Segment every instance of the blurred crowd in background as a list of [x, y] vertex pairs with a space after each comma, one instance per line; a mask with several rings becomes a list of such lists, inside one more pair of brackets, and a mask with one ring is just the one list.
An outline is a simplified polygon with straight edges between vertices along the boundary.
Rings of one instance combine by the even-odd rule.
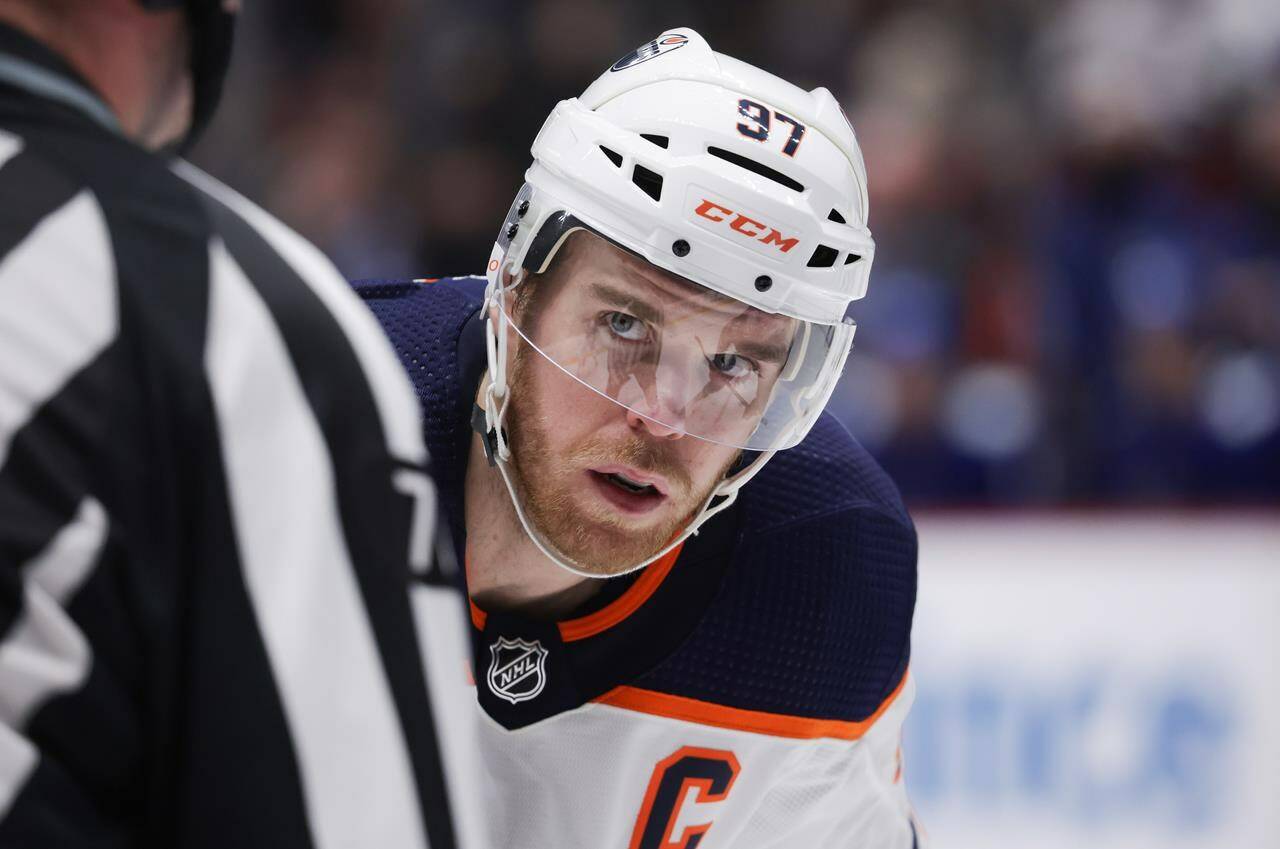
[[528, 147], [554, 102], [577, 94], [615, 59], [673, 25], [696, 27], [714, 47], [806, 87], [827, 86], [842, 101], [857, 132], [868, 166], [876, 257], [869, 294], [853, 311], [859, 325], [853, 356], [831, 408], [894, 475], [910, 505], [1226, 505], [1280, 502], [1280, 4], [1273, 0], [958, 0], [765, 0], [628, 3], [587, 0], [260, 0], [248, 4], [227, 100], [195, 160], [315, 240], [350, 278], [479, 274], [528, 161]]

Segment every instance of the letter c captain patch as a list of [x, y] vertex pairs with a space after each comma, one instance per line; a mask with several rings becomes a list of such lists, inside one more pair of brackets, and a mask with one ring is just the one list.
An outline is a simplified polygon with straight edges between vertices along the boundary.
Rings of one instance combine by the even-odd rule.
[[546, 682], [545, 663], [548, 654], [539, 641], [512, 640], [500, 638], [490, 646], [491, 660], [487, 677], [490, 689], [498, 697], [515, 704], [533, 699], [543, 691]]
[[[723, 802], [727, 797], [740, 771], [739, 762], [732, 751], [685, 746], [659, 762], [653, 772], [638, 814], [628, 849], [695, 849], [712, 826], [714, 815], [711, 803]], [[681, 816], [690, 805], [701, 809], [701, 813], [688, 818]]]

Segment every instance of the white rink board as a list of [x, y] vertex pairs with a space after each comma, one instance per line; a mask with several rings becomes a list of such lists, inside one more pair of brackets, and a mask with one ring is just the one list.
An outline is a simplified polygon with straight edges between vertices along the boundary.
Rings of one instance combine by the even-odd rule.
[[932, 846], [942, 849], [1193, 849], [1278, 849], [1280, 845], [1280, 514], [1121, 514], [925, 514], [916, 518], [921, 540], [920, 579], [912, 662], [920, 693], [905, 731], [906, 781]]

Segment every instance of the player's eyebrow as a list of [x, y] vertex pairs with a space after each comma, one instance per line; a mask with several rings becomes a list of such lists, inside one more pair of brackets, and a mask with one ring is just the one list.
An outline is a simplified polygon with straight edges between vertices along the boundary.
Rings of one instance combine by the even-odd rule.
[[603, 283], [596, 282], [591, 284], [590, 291], [598, 299], [609, 305], [624, 309], [636, 317], [652, 325], [660, 325], [664, 322], [661, 311], [648, 303], [637, 298], [634, 294]]
[[746, 340], [732, 343], [733, 353], [746, 356], [759, 363], [769, 363], [781, 366], [786, 362], [790, 351], [790, 345]]

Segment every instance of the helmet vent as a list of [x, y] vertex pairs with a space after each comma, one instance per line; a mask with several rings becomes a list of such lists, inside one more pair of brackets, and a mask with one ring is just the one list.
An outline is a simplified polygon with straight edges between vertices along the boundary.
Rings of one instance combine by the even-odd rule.
[[825, 268], [834, 266], [838, 253], [835, 249], [825, 245], [819, 245], [815, 249], [810, 259], [807, 264], [808, 267], [819, 268]]
[[669, 137], [661, 135], [641, 133], [641, 137], [650, 142], [662, 148], [667, 149], [669, 145]]
[[761, 163], [736, 153], [718, 147], [708, 146], [707, 153], [778, 183], [797, 192], [802, 192], [806, 189], [802, 184], [782, 173]]
[[655, 201], [660, 201], [662, 192], [663, 180], [662, 176], [640, 164], [636, 164], [633, 171], [632, 182]]
[[861, 259], [861, 255], [850, 253], [846, 257], [843, 264], [847, 265], [857, 261]]
[[622, 156], [616, 152], [600, 144], [599, 149], [615, 166], [620, 168], [622, 164]]
[[828, 220], [838, 223], [843, 224], [847, 223], [846, 219], [834, 208], [829, 211]]

